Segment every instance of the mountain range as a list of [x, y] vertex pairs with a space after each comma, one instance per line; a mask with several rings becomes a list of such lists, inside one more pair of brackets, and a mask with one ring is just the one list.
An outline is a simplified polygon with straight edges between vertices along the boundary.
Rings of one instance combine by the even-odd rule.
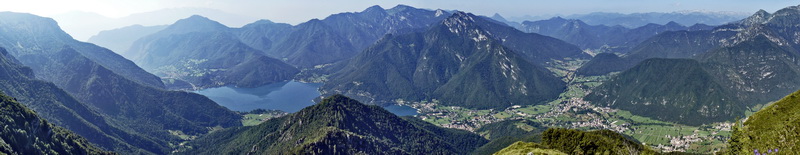
[[630, 14], [607, 12], [594, 12], [583, 14], [561, 15], [556, 14], [552, 15], [543, 15], [533, 16], [529, 15], [505, 18], [511, 21], [515, 21], [519, 22], [544, 20], [555, 17], [560, 17], [570, 19], [582, 20], [591, 25], [621, 26], [629, 28], [634, 28], [643, 26], [649, 24], [666, 24], [670, 22], [676, 22], [682, 25], [692, 25], [696, 24], [715, 25], [722, 25], [745, 18], [749, 15], [748, 12], [723, 12], [701, 11], [679, 11], [675, 12], [658, 12], [636, 13], [628, 13]]
[[[85, 136], [91, 142], [99, 144], [103, 149], [132, 153], [152, 153], [161, 154], [171, 151], [170, 144], [182, 141], [179, 137], [171, 134], [168, 130], [178, 131], [192, 135], [204, 134], [212, 127], [229, 127], [242, 125], [238, 121], [241, 116], [218, 105], [206, 97], [192, 93], [164, 90], [164, 84], [155, 76], [146, 72], [128, 60], [104, 48], [92, 44], [76, 41], [60, 29], [54, 20], [27, 14], [5, 12], [0, 14], [0, 39], [0, 46], [7, 48], [7, 57], [13, 57], [13, 64], [8, 67], [16, 77], [4, 86], [11, 97], [28, 98], [22, 101], [50, 121]], [[44, 82], [34, 82], [40, 79]]]
[[[281, 38], [279, 34], [269, 39], [274, 43], [271, 47], [266, 47], [250, 44], [254, 48], [263, 50], [270, 56], [287, 61], [290, 64], [303, 68], [332, 63], [351, 58], [365, 49], [387, 34], [399, 34], [414, 31], [415, 29], [426, 28], [446, 18], [450, 13], [442, 10], [433, 10], [419, 9], [404, 5], [399, 5], [389, 9], [384, 9], [377, 5], [368, 8], [361, 12], [343, 13], [331, 15], [323, 19], [313, 19], [293, 27], [289, 33]], [[267, 37], [271, 33], [261, 33]]]
[[[315, 19], [293, 26], [288, 24], [276, 23], [266, 20], [260, 20], [246, 25], [240, 28], [217, 28], [214, 32], [225, 31], [237, 36], [241, 42], [250, 47], [261, 51], [268, 56], [284, 61], [300, 68], [308, 68], [351, 58], [358, 53], [371, 45], [386, 34], [393, 34], [410, 32], [416, 29], [426, 28], [446, 17], [450, 13], [440, 10], [434, 10], [419, 9], [403, 5], [399, 5], [390, 9], [384, 9], [377, 5], [360, 12], [352, 12], [335, 14], [322, 19]], [[138, 29], [126, 28], [106, 31], [107, 34], [99, 34], [95, 37], [117, 40], [128, 36], [107, 36], [114, 34], [124, 34], [142, 32]], [[117, 52], [132, 59], [138, 59], [128, 56], [142, 53], [145, 49], [133, 47], [134, 49], [125, 49]], [[117, 47], [130, 46], [125, 43], [110, 43], [106, 45]], [[140, 37], [144, 40], [152, 40], [152, 38]], [[99, 44], [106, 44], [101, 42], [93, 42]], [[211, 28], [204, 31], [212, 31]]]
[[[790, 40], [786, 34], [792, 34], [798, 30], [786, 22], [800, 16], [800, 7], [792, 6], [771, 14], [761, 11], [742, 21], [717, 27], [712, 30], [671, 32], [658, 35], [641, 44], [630, 55], [620, 58], [610, 57], [602, 58], [608, 62], [588, 62], [597, 64], [593, 68], [603, 69], [602, 63], [620, 64], [619, 59], [628, 64], [635, 62], [639, 63], [631, 69], [626, 70], [594, 90], [585, 99], [594, 103], [632, 111], [635, 114], [654, 117], [663, 120], [689, 124], [700, 124], [723, 120], [730, 120], [738, 116], [742, 116], [746, 108], [780, 99], [783, 95], [800, 89], [799, 76], [800, 66], [797, 60], [798, 52], [796, 48], [799, 44]], [[646, 112], [657, 109], [662, 112], [666, 109], [681, 109], [686, 112], [703, 115], [702, 119], [691, 117], [673, 117], [674, 113]], [[653, 61], [652, 57], [681, 58], [691, 58], [694, 60], [668, 59]], [[691, 82], [681, 86], [674, 83], [680, 79]], [[709, 97], [693, 97], [685, 93], [698, 93]], [[676, 68], [679, 64], [696, 67], [680, 69]], [[657, 67], [650, 65], [661, 63], [673, 64]], [[634, 81], [641, 84], [629, 84]], [[671, 68], [677, 69], [672, 72]], [[692, 114], [678, 115], [687, 116]]]
[[564, 16], [564, 18], [581, 20], [591, 25], [601, 25], [614, 26], [618, 25], [630, 28], [640, 27], [649, 24], [666, 24], [670, 22], [675, 22], [682, 25], [692, 25], [696, 24], [715, 25], [722, 25], [742, 19], [749, 15], [745, 12], [720, 12], [687, 11], [663, 13], [657, 12], [624, 14], [620, 13], [596, 12], [585, 14], [579, 14]]
[[714, 27], [702, 24], [695, 24], [689, 27], [684, 26], [674, 22], [669, 22], [664, 25], [654, 24], [649, 24], [634, 28], [629, 28], [621, 26], [589, 25], [580, 20], [556, 17], [547, 20], [533, 21], [526, 21], [515, 27], [522, 31], [530, 33], [536, 33], [549, 36], [560, 39], [578, 46], [584, 49], [595, 50], [599, 52], [618, 53], [628, 53], [632, 48], [651, 37], [664, 32], [670, 31], [689, 30], [693, 31], [700, 30], [706, 30]]
[[173, 8], [150, 11], [148, 12], [136, 13], [121, 17], [107, 17], [96, 13], [75, 11], [49, 16], [57, 21], [62, 28], [77, 40], [85, 41], [102, 31], [107, 30], [116, 29], [132, 25], [140, 25], [147, 26], [164, 25], [169, 24], [177, 20], [193, 15], [201, 15], [218, 19], [227, 26], [240, 27], [250, 22], [257, 20], [257, 18], [244, 15], [234, 14], [214, 9], [202, 8], [193, 8], [187, 7], [183, 8]]
[[549, 60], [571, 57], [589, 57], [578, 48], [562, 41], [541, 35], [521, 32], [513, 28], [464, 12], [458, 12], [425, 31], [400, 35], [388, 35], [354, 58], [337, 64], [332, 68], [337, 69], [322, 87], [323, 94], [339, 93], [352, 96], [364, 102], [381, 104], [398, 99], [415, 101], [431, 99], [437, 99], [448, 105], [455, 105], [473, 108], [502, 108], [514, 105], [536, 104], [556, 97], [564, 88], [564, 83], [542, 66]]
[[[361, 12], [335, 14], [321, 20], [315, 19], [295, 26], [263, 20], [257, 21], [239, 28], [230, 28], [217, 22], [201, 16], [194, 16], [180, 20], [165, 28], [135, 26], [106, 31], [93, 39], [97, 44], [118, 49], [130, 48], [116, 52], [135, 62], [143, 68], [163, 78], [168, 87], [172, 89], [195, 89], [228, 85], [243, 87], [253, 87], [290, 79], [300, 71], [283, 63], [284, 62], [301, 69], [332, 63], [351, 58], [386, 34], [411, 32], [426, 27], [446, 17], [447, 13], [441, 10], [433, 11], [400, 5], [390, 9], [384, 9], [376, 5]], [[98, 41], [102, 39], [123, 41], [108, 42]], [[130, 37], [138, 38], [130, 43]]]
[[279, 60], [266, 56], [262, 51], [252, 48], [241, 41], [233, 30], [217, 22], [201, 16], [192, 16], [185, 19], [179, 20], [175, 23], [155, 33], [146, 36], [135, 41], [127, 52], [123, 52], [122, 55], [132, 60], [144, 69], [156, 75], [166, 79], [184, 81], [189, 83], [192, 87], [187, 89], [197, 90], [195, 89], [231, 85], [242, 87], [255, 87], [276, 82], [291, 80], [299, 70]]

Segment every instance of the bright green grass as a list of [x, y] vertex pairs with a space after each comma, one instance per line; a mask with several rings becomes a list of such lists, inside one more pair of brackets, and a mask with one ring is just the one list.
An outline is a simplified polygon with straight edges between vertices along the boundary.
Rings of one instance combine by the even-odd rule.
[[552, 106], [548, 105], [537, 105], [535, 106], [529, 106], [522, 108], [516, 109], [519, 111], [526, 114], [531, 115], [535, 115], [549, 112], [550, 111], [551, 111]]
[[496, 118], [501, 119], [505, 119], [510, 117], [514, 115], [515, 114], [513, 114], [506, 112], [500, 112], [496, 114], [494, 114], [495, 119]]
[[267, 113], [265, 114], [247, 114], [243, 116], [242, 121], [243, 126], [254, 126], [259, 124], [269, 119], [277, 117], [277, 114], [271, 113]]

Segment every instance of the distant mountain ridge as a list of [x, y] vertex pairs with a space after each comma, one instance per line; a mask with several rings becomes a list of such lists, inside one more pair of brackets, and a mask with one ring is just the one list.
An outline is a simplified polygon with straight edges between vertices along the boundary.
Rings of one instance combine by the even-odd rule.
[[650, 23], [661, 24], [665, 24], [669, 22], [676, 22], [682, 25], [704, 24], [709, 25], [722, 25], [739, 20], [748, 16], [745, 12], [741, 13], [733, 12], [713, 12], [691, 11], [685, 11], [681, 12], [677, 12], [663, 13], [657, 12], [624, 14], [618, 13], [597, 12], [586, 14], [581, 14], [565, 16], [565, 18], [582, 20], [591, 25], [601, 25], [614, 26], [618, 25], [630, 28], [643, 26]]
[[[800, 22], [800, 6], [791, 6], [771, 14], [760, 11], [751, 17], [739, 22], [717, 27], [712, 30], [696, 31], [681, 31], [666, 33], [653, 37], [641, 45], [629, 55], [622, 58], [604, 58], [604, 62], [592, 60], [597, 66], [588, 67], [602, 68], [610, 66], [602, 63], [613, 63], [618, 66], [621, 60], [624, 66], [638, 62], [638, 66], [624, 71], [609, 81], [596, 88], [585, 99], [594, 103], [629, 110], [636, 114], [679, 123], [692, 124], [701, 124], [732, 119], [743, 114], [745, 109], [758, 104], [764, 104], [781, 98], [781, 94], [787, 94], [800, 89], [800, 63], [797, 59], [800, 54], [797, 49], [799, 43], [787, 38], [800, 30], [793, 26]], [[690, 85], [675, 85], [672, 81], [679, 78], [651, 79], [643, 75], [664, 74], [672, 76], [691, 73], [687, 70], [665, 73], [668, 66], [651, 68], [651, 72], [645, 74], [635, 73], [645, 63], [661, 57], [672, 58], [693, 58], [702, 72], [694, 72], [710, 75], [699, 78], [691, 78], [686, 80], [700, 81], [706, 85], [713, 84], [713, 87], [697, 88]], [[671, 113], [654, 113], [644, 109], [657, 110], [659, 106], [671, 106], [665, 109], [683, 109], [695, 114], [683, 114], [687, 118], [668, 117]], [[686, 90], [672, 92], [666, 91], [651, 94], [631, 93], [632, 89], [654, 90], [659, 88], [680, 89]], [[709, 95], [705, 100], [675, 101], [688, 97], [685, 93], [697, 93]], [[665, 62], [677, 63], [675, 59], [666, 59]], [[643, 84], [630, 85], [633, 80]], [[648, 104], [663, 102], [673, 104]], [[688, 117], [688, 115], [702, 115], [697, 117]], [[707, 108], [687, 108], [702, 106]]]
[[258, 20], [258, 18], [252, 17], [245, 15], [234, 14], [214, 9], [204, 8], [171, 8], [147, 12], [137, 13], [122, 17], [114, 18], [88, 12], [69, 12], [50, 16], [59, 22], [60, 26], [77, 40], [85, 41], [95, 35], [102, 31], [116, 29], [132, 25], [141, 25], [145, 26], [164, 25], [169, 24], [179, 19], [194, 15], [202, 15], [218, 19], [227, 26], [235, 27], [239, 27], [253, 21]]
[[[729, 24], [718, 26], [710, 30], [692, 31], [682, 31], [666, 32], [655, 36], [643, 42], [635, 47], [625, 56], [618, 60], [612, 61], [594, 62], [600, 65], [587, 66], [582, 66], [583, 70], [601, 73], [606, 73], [624, 70], [631, 67], [641, 61], [650, 58], [696, 58], [706, 52], [720, 48], [733, 46], [741, 42], [753, 39], [756, 36], [763, 35], [782, 46], [789, 45], [796, 49], [800, 48], [800, 44], [796, 42], [791, 42], [792, 34], [798, 30], [790, 24], [797, 21], [790, 18], [797, 16], [797, 5], [779, 10], [774, 14], [770, 14], [765, 11], [761, 10], [749, 17]], [[618, 63], [624, 63], [624, 65], [612, 66], [614, 65], [601, 65], [603, 62]], [[584, 74], [580, 72], [577, 74]]]
[[262, 51], [254, 49], [242, 42], [240, 40], [234, 29], [229, 28], [217, 22], [204, 17], [195, 15], [178, 21], [164, 29], [135, 41], [129, 50], [123, 54], [147, 70], [170, 81], [178, 80], [190, 83], [192, 87], [183, 89], [196, 89], [229, 85], [233, 85], [241, 87], [255, 87], [271, 83], [289, 80], [293, 78], [299, 71], [295, 68], [279, 60], [268, 57]]
[[[80, 121], [78, 122], [69, 122], [70, 126], [59, 124], [86, 136], [90, 141], [102, 143], [104, 148], [134, 153], [150, 153], [163, 154], [171, 151], [170, 144], [181, 141], [179, 137], [171, 134], [167, 130], [180, 131], [184, 133], [197, 135], [207, 133], [210, 127], [228, 127], [241, 125], [238, 121], [241, 116], [218, 105], [204, 96], [192, 93], [163, 90], [164, 86], [156, 76], [146, 72], [131, 62], [104, 48], [92, 44], [76, 41], [63, 32], [52, 19], [26, 14], [4, 12], [0, 14], [0, 39], [0, 46], [7, 47], [8, 54], [16, 58], [21, 65], [27, 66], [36, 79], [50, 82], [68, 94], [55, 90], [38, 95], [54, 94], [62, 104], [74, 104], [53, 111], [47, 110], [38, 111], [46, 118], [60, 116], [77, 117], [63, 114], [72, 110], [83, 110], [75, 113], [87, 121], [61, 119], [61, 121]], [[53, 85], [39, 84], [16, 90], [41, 89], [54, 89]], [[26, 94], [22, 92], [15, 96], [37, 99], [37, 94]], [[115, 138], [129, 142], [133, 149], [123, 143], [115, 142]], [[43, 100], [38, 103], [28, 103], [32, 104], [52, 103], [51, 100]], [[86, 129], [96, 125], [98, 129]]]
[[291, 64], [304, 68], [312, 67], [318, 65], [327, 64], [351, 58], [373, 44], [382, 37], [387, 34], [401, 34], [429, 27], [447, 17], [451, 13], [441, 10], [432, 10], [420, 9], [404, 5], [399, 5], [389, 9], [384, 9], [377, 5], [366, 9], [362, 12], [342, 13], [331, 15], [321, 20], [315, 19], [299, 24], [293, 28], [292, 32], [283, 38], [277, 38], [273, 41], [278, 43], [270, 50], [265, 50], [267, 54], [275, 58], [284, 59]]
[[537, 33], [557, 38], [569, 42], [578, 46], [582, 49], [597, 50], [600, 52], [605, 52], [626, 53], [634, 47], [649, 38], [658, 34], [669, 31], [690, 30], [694, 31], [699, 30], [711, 29], [711, 26], [700, 24], [694, 24], [690, 27], [683, 26], [675, 22], [669, 22], [663, 25], [655, 24], [649, 24], [634, 28], [628, 28], [620, 26], [590, 25], [580, 20], [572, 19], [567, 19], [555, 17], [547, 20], [533, 21], [526, 21], [519, 25], [517, 28], [524, 32]]
[[93, 43], [99, 46], [105, 47], [119, 54], [127, 51], [133, 43], [134, 41], [138, 40], [138, 39], [162, 30], [168, 26], [166, 25], [152, 26], [132, 25], [116, 29], [100, 31], [97, 35], [92, 36], [87, 42]]
[[[270, 58], [259, 56], [262, 54], [285, 62], [302, 69], [349, 59], [388, 33], [410, 33], [426, 27], [446, 17], [448, 13], [441, 10], [424, 10], [402, 5], [389, 9], [384, 9], [378, 6], [373, 6], [361, 12], [334, 14], [322, 20], [315, 19], [295, 26], [263, 20], [257, 21], [240, 28], [229, 28], [205, 17], [195, 16], [181, 20], [159, 32], [137, 39], [126, 52], [117, 52], [137, 63], [147, 70], [165, 78], [165, 82], [172, 88], [179, 88], [178, 84], [184, 81], [195, 85], [193, 89], [226, 85], [234, 85], [246, 87], [253, 87], [272, 82], [290, 79], [299, 71]], [[248, 70], [244, 68], [253, 68], [253, 65], [269, 66], [257, 71]], [[235, 56], [243, 54], [230, 54], [231, 51], [243, 51], [245, 56], [237, 58], [226, 56]], [[246, 64], [252, 66], [242, 67], [230, 68], [235, 64]], [[218, 54], [229, 53], [226, 55], [209, 56], [214, 53]]]
[[[350, 12], [334, 14], [322, 19], [313, 19], [295, 26], [282, 23], [276, 23], [266, 20], [260, 20], [246, 25], [240, 28], [228, 28], [224, 30], [217, 30], [228, 32], [239, 37], [240, 41], [250, 47], [261, 51], [268, 56], [281, 60], [300, 68], [313, 68], [314, 66], [328, 64], [351, 58], [355, 55], [374, 43], [386, 34], [396, 34], [413, 32], [427, 27], [447, 17], [451, 13], [441, 10], [432, 10], [420, 9], [404, 5], [399, 5], [389, 9], [384, 9], [376, 5], [359, 12]], [[128, 49], [116, 51], [127, 58], [137, 59], [134, 55], [143, 49], [132, 49], [134, 53], [130, 53]], [[122, 29], [108, 31], [121, 34], [130, 33], [136, 29]], [[121, 39], [117, 37], [100, 35], [96, 37], [114, 38]], [[117, 46], [128, 46], [124, 45], [107, 44]], [[166, 31], [178, 31], [178, 29]]]

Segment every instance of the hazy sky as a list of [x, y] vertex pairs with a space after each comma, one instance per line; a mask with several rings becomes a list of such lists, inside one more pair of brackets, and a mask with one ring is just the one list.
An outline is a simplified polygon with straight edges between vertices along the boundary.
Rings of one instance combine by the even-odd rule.
[[92, 12], [111, 17], [120, 17], [135, 13], [153, 11], [168, 8], [188, 7], [211, 8], [227, 12], [255, 17], [280, 22], [295, 24], [314, 18], [323, 18], [334, 13], [360, 11], [372, 5], [380, 5], [385, 8], [390, 8], [399, 4], [404, 4], [420, 8], [455, 10], [454, 9], [466, 11], [482, 15], [490, 15], [496, 12], [508, 17], [530, 15], [534, 16], [559, 14], [564, 15], [594, 12], [619, 12], [623, 13], [644, 12], [667, 12], [692, 10], [742, 12], [753, 13], [759, 9], [763, 9], [773, 13], [778, 9], [793, 5], [799, 5], [798, 1], [792, 0], [550, 0], [546, 1], [542, 0], [0, 0], [0, 11], [26, 12], [44, 16], [48, 16], [71, 11], [77, 11]]

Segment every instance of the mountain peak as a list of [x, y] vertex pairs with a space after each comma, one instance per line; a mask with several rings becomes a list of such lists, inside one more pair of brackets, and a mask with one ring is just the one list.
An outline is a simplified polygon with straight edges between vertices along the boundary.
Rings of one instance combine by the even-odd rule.
[[506, 22], [507, 20], [502, 16], [498, 13], [496, 13], [492, 16], [491, 17], [492, 19], [497, 20], [502, 22]]
[[264, 19], [259, 19], [261, 20], [258, 20], [255, 22], [252, 23], [261, 24], [273, 24], [274, 22], [270, 20]]
[[178, 23], [185, 24], [216, 24], [223, 25], [206, 17], [199, 15], [192, 15], [190, 17], [178, 20], [175, 24], [180, 24]]
[[210, 19], [206, 17], [198, 15], [193, 15], [189, 17], [177, 21], [166, 29], [171, 31], [169, 32], [178, 33], [196, 32], [201, 31], [216, 31], [228, 29], [228, 27], [216, 21]]
[[449, 28], [450, 32], [458, 34], [460, 34], [463, 32], [467, 33], [471, 33], [470, 31], [475, 28], [474, 24], [475, 20], [477, 17], [472, 14], [459, 11], [454, 12], [451, 16], [447, 18], [442, 22], [445, 26]]
[[386, 11], [387, 13], [392, 14], [399, 13], [397, 12], [402, 12], [408, 10], [417, 9], [415, 8], [407, 5], [399, 4], [398, 5], [387, 10]]
[[196, 20], [211, 20], [208, 18], [200, 15], [194, 14], [196, 15], [193, 15], [185, 19]]
[[278, 24], [266, 19], [260, 19], [262, 20], [258, 20], [252, 23], [250, 23], [246, 25], [242, 26], [242, 28], [252, 27], [262, 25]]
[[470, 13], [468, 13], [461, 11], [457, 11], [453, 13], [452, 17], [462, 17], [475, 16]]
[[682, 27], [684, 26], [676, 22], [672, 21], [671, 21], [667, 23], [663, 26], [670, 27]]
[[398, 4], [398, 5], [390, 9], [391, 10], [398, 10], [411, 9], [415, 9], [414, 7], [402, 4]]
[[324, 26], [325, 24], [322, 20], [315, 18], [313, 19], [312, 19], [303, 23], [296, 25], [299, 27], [315, 27]]
[[460, 11], [457, 11], [454, 13], [444, 21], [446, 25], [447, 23], [454, 24], [466, 25], [466, 24], [475, 22], [476, 16], [470, 13], [468, 13]]
[[319, 104], [321, 105], [319, 106], [330, 106], [341, 105], [345, 106], [360, 105], [364, 105], [362, 104], [356, 100], [350, 98], [340, 94], [336, 94], [334, 95], [333, 95], [323, 99]]
[[385, 12], [385, 9], [378, 5], [373, 5], [375, 6], [372, 6], [368, 8], [361, 12], [364, 12], [362, 13], [375, 12]]
[[749, 26], [757, 24], [761, 24], [765, 23], [769, 16], [771, 16], [771, 14], [762, 9], [762, 10], [757, 11], [757, 12], [749, 17], [746, 18], [739, 22], [741, 24], [745, 24], [743, 25]]
[[357, 14], [359, 14], [365, 18], [376, 20], [380, 20], [386, 18], [387, 14], [388, 15], [390, 14], [385, 9], [378, 5], [375, 5], [368, 8]]
[[768, 12], [762, 9], [758, 9], [760, 10], [758, 11], [753, 15], [761, 15], [763, 17], [770, 15], [769, 14]]
[[547, 20], [560, 21], [565, 21], [568, 19], [565, 19], [560, 16], [555, 16], [557, 17], [553, 17]]

